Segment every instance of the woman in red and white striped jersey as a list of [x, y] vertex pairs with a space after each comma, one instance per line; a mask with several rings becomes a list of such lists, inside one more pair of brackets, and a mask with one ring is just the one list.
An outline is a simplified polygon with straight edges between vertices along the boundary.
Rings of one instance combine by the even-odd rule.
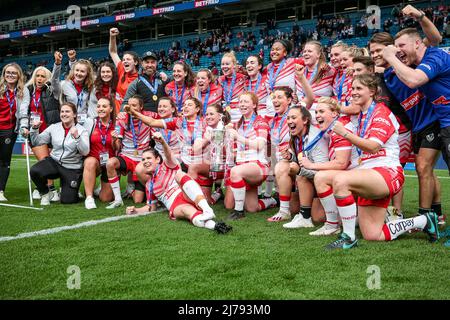
[[237, 147], [236, 165], [230, 170], [230, 186], [226, 191], [225, 207], [234, 209], [228, 218], [234, 220], [239, 219], [245, 216], [244, 209], [250, 212], [260, 211], [276, 205], [275, 199], [269, 198], [258, 200], [257, 187], [264, 182], [269, 172], [269, 164], [267, 158], [267, 147], [269, 135], [269, 127], [267, 121], [262, 117], [257, 115], [258, 98], [254, 93], [246, 92], [239, 97], [239, 108], [242, 114], [241, 118], [235, 125], [227, 124], [227, 133], [232, 141], [236, 141]]
[[246, 61], [246, 70], [248, 76], [245, 83], [245, 91], [255, 93], [258, 97], [258, 115], [265, 117], [267, 114], [267, 110], [266, 101], [269, 94], [266, 85], [267, 77], [267, 73], [263, 72], [264, 67], [262, 58], [258, 55], [250, 55]]
[[132, 206], [126, 208], [126, 214], [138, 214], [156, 210], [156, 206], [157, 200], [161, 201], [169, 211], [169, 218], [173, 220], [180, 219], [189, 220], [194, 226], [213, 230], [220, 234], [227, 233], [233, 229], [224, 223], [214, 221], [215, 215], [212, 209], [208, 204], [198, 184], [188, 175], [180, 170], [177, 160], [172, 156], [170, 148], [160, 133], [155, 133], [153, 139], [162, 145], [165, 153], [165, 158], [163, 159], [156, 150], [151, 148], [144, 151], [142, 161], [146, 171], [150, 178], [146, 185], [147, 203], [144, 207], [138, 208]]
[[179, 60], [174, 63], [173, 68], [173, 80], [165, 86], [165, 91], [166, 95], [170, 97], [175, 104], [178, 112], [181, 112], [184, 103], [188, 97], [190, 97], [195, 84], [195, 75], [189, 65], [185, 61]]
[[226, 111], [230, 114], [232, 124], [240, 120], [241, 114], [239, 110], [238, 105], [239, 96], [244, 92], [244, 88], [246, 77], [245, 75], [237, 71], [238, 65], [236, 57], [233, 51], [223, 54], [221, 62], [221, 68], [223, 75], [219, 77], [219, 82], [221, 85], [223, 90], [222, 103]]
[[216, 84], [214, 77], [209, 69], [200, 69], [197, 73], [196, 79], [196, 83], [195, 87], [191, 91], [191, 97], [198, 99], [201, 103], [201, 111], [203, 115], [206, 111], [207, 107], [217, 103], [222, 104], [222, 87], [220, 84]]

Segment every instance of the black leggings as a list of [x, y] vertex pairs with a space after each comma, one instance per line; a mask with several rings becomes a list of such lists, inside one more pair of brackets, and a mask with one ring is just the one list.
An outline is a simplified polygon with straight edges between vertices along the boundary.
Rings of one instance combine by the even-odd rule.
[[41, 195], [49, 192], [49, 189], [47, 185], [47, 180], [60, 178], [61, 190], [60, 201], [64, 204], [78, 203], [79, 199], [78, 194], [82, 178], [83, 169], [69, 169], [65, 168], [58, 163], [51, 157], [46, 157], [31, 167], [30, 172], [31, 178]]
[[17, 133], [12, 130], [0, 130], [0, 191], [5, 191], [6, 185], [9, 177], [10, 171], [10, 166], [12, 155], [13, 150], [17, 137]]

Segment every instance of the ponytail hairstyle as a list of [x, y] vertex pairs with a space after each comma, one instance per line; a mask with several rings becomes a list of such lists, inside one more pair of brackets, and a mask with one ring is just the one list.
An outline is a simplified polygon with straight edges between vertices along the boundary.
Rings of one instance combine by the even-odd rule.
[[[210, 85], [211, 86], [216, 80], [214, 76], [210, 70], [206, 68], [202, 68], [197, 71], [197, 75], [201, 72], [203, 72], [207, 74], [207, 78], [209, 79]], [[199, 92], [199, 89], [197, 85], [194, 90], [194, 94], [196, 98], [197, 97]]]
[[77, 124], [77, 107], [74, 103], [70, 102], [64, 102], [63, 104], [62, 102], [60, 109], [59, 109], [61, 113], [61, 111], [63, 106], [67, 106], [70, 107], [75, 116], [74, 121], [75, 124]]
[[278, 91], [282, 91], [288, 99], [294, 100], [294, 93], [293, 89], [287, 86], [277, 86], [279, 87], [274, 87], [273, 92]]
[[[312, 118], [311, 114], [305, 106], [301, 104], [297, 104], [299, 105], [295, 105], [291, 106], [289, 112], [293, 110], [298, 110], [301, 114], [303, 122], [304, 121], [306, 121], [307, 132], [309, 132], [309, 129], [311, 125]], [[290, 139], [289, 143], [291, 150], [296, 150], [295, 141], [296, 136], [291, 136]]]
[[[231, 59], [234, 66], [234, 68], [238, 65], [237, 59], [234, 51], [231, 51], [226, 53], [222, 56], [222, 60], [224, 58], [229, 58]], [[234, 70], [235, 72], [236, 70], [234, 69]]]
[[[253, 104], [255, 105], [254, 112], [257, 116], [258, 113], [257, 112], [259, 101], [258, 97], [255, 93], [247, 91], [246, 91], [240, 95], [239, 98], [240, 100], [240, 97], [245, 95], [249, 96], [252, 101]], [[237, 127], [238, 128], [240, 128], [244, 122], [244, 116], [242, 115], [238, 122]]]
[[198, 108], [197, 116], [200, 117], [204, 116], [203, 115], [203, 107], [202, 102], [198, 99], [194, 97], [190, 97], [186, 99], [186, 101], [190, 100], [193, 101], [196, 107], [197, 108]]
[[[132, 56], [134, 63], [136, 72], [139, 72], [140, 60], [139, 56], [136, 52], [132, 51], [127, 51], [123, 53], [123, 57], [124, 56], [128, 54], [128, 55]], [[126, 73], [124, 72], [122, 77], [120, 80], [122, 83], [125, 82], [126, 78]]]
[[84, 59], [80, 59], [73, 65], [66, 79], [69, 80], [73, 81], [74, 77], [75, 70], [77, 65], [80, 64], [85, 65], [87, 68], [87, 74], [83, 84], [84, 87], [87, 88], [88, 92], [91, 92], [94, 87], [94, 73], [92, 65], [88, 60]]
[[160, 97], [158, 101], [158, 106], [161, 101], [169, 101], [172, 108], [173, 109], [172, 113], [172, 117], [176, 117], [178, 116], [178, 112], [177, 107], [175, 103], [171, 98], [167, 96], [162, 96], [164, 97]]
[[[137, 95], [139, 94], [135, 94], [128, 99], [128, 100], [133, 99], [137, 100], [140, 107], [141, 107], [142, 110], [144, 105], [144, 101], [142, 97], [143, 96]], [[128, 116], [128, 125], [127, 130], [129, 130], [131, 129], [131, 125], [132, 119], [131, 121], [131, 116]]]
[[222, 114], [222, 120], [224, 125], [226, 125], [231, 122], [231, 117], [228, 111], [224, 110], [221, 104], [219, 103], [215, 103], [207, 107], [209, 108], [213, 108], [220, 114]]
[[361, 74], [363, 75], [358, 75], [353, 78], [353, 82], [355, 81], [359, 81], [362, 85], [366, 87], [370, 90], [374, 92], [373, 100], [377, 100], [377, 97], [380, 90], [379, 87], [379, 78], [377, 77], [373, 74]]
[[143, 154], [147, 152], [150, 152], [155, 158], [159, 158], [160, 159], [159, 162], [160, 165], [163, 161], [163, 158], [162, 157], [156, 149], [152, 147], [150, 147], [146, 149], [141, 153]]
[[337, 112], [339, 115], [340, 111], [340, 107], [337, 101], [337, 100], [334, 99], [330, 97], [322, 97], [318, 99], [317, 104], [323, 104], [327, 105], [329, 109], [333, 112]]
[[116, 111], [114, 99], [111, 97], [102, 96], [97, 100], [99, 101], [102, 99], [107, 100], [109, 103], [110, 107], [112, 110], [110, 114], [110, 117], [112, 121], [112, 125], [115, 126], [116, 120]]
[[322, 46], [320, 42], [315, 40], [310, 40], [305, 43], [305, 47], [307, 45], [313, 45], [319, 53], [319, 58], [317, 66], [318, 70], [313, 79], [310, 81], [311, 85], [317, 82], [321, 81], [324, 75], [330, 68], [327, 64], [326, 61], [326, 57]]

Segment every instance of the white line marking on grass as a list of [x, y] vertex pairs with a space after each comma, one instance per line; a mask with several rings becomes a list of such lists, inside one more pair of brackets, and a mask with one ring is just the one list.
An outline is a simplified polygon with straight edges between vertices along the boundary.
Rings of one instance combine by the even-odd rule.
[[[444, 176], [436, 176], [440, 179], [450, 179], [450, 177]], [[405, 175], [405, 177], [412, 177], [416, 178], [419, 176], [415, 175]]]
[[20, 239], [33, 237], [42, 235], [46, 235], [58, 233], [64, 231], [82, 228], [85, 227], [93, 226], [98, 224], [127, 219], [150, 215], [156, 213], [166, 211], [166, 209], [158, 210], [151, 212], [139, 214], [131, 215], [126, 215], [110, 217], [104, 219], [98, 220], [92, 220], [83, 222], [70, 226], [64, 226], [47, 229], [25, 233], [23, 233], [13, 236], [0, 237], [0, 242], [2, 242]]

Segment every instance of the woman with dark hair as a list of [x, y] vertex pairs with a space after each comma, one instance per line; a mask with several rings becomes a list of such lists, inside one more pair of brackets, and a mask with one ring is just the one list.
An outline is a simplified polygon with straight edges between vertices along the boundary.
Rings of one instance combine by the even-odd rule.
[[138, 77], [138, 73], [140, 62], [138, 54], [134, 52], [130, 51], [125, 51], [121, 60], [119, 56], [117, 49], [116, 37], [119, 35], [119, 30], [116, 28], [111, 28], [110, 31], [109, 49], [109, 53], [117, 69], [118, 81], [117, 85], [115, 89], [115, 110], [117, 115], [121, 110], [121, 105], [126, 94], [128, 86], [132, 82]]
[[39, 128], [43, 121], [36, 119], [33, 120], [30, 134], [32, 144], [38, 146], [44, 144], [51, 144], [52, 148], [50, 155], [32, 166], [30, 170], [30, 175], [38, 190], [41, 195], [41, 205], [49, 205], [51, 193], [47, 184], [47, 179], [53, 179], [60, 178], [61, 192], [60, 199], [61, 203], [65, 204], [76, 203], [79, 199], [78, 192], [82, 180], [83, 166], [83, 158], [90, 152], [89, 141], [89, 134], [87, 130], [77, 122], [77, 108], [73, 103], [67, 102], [61, 105], [60, 116], [61, 122], [53, 124], [48, 127], [41, 133], [39, 133]]
[[100, 99], [101, 97], [105, 97], [114, 101], [117, 86], [118, 82], [118, 77], [115, 68], [113, 64], [107, 61], [100, 64], [99, 68], [98, 66], [96, 77], [94, 82], [95, 92], [96, 99]]
[[136, 214], [155, 211], [157, 201], [160, 200], [169, 211], [169, 216], [171, 220], [182, 219], [188, 220], [196, 227], [213, 230], [220, 234], [224, 234], [232, 230], [232, 227], [227, 225], [223, 222], [218, 222], [214, 221], [215, 215], [212, 209], [208, 204], [198, 184], [185, 173], [180, 170], [176, 159], [172, 156], [170, 148], [160, 133], [156, 133], [153, 138], [162, 145], [166, 156], [164, 160], [155, 149], [148, 149], [143, 152], [143, 164], [150, 178], [146, 185], [147, 203], [144, 207], [138, 208], [132, 206], [126, 208], [126, 214]]
[[9, 63], [3, 68], [0, 79], [0, 201], [7, 201], [4, 194], [10, 171], [10, 165], [14, 146], [19, 128], [28, 128], [27, 112], [30, 101], [29, 92], [25, 85], [25, 79], [22, 70], [18, 64], [14, 63]]
[[180, 112], [186, 99], [190, 97], [191, 91], [195, 84], [195, 75], [192, 70], [190, 66], [184, 61], [181, 60], [174, 63], [173, 68], [173, 80], [166, 85], [165, 88], [166, 95], [170, 97], [177, 107], [177, 111]]
[[266, 102], [269, 92], [265, 84], [267, 79], [267, 73], [263, 73], [264, 66], [262, 58], [258, 55], [251, 55], [247, 58], [245, 67], [248, 75], [244, 87], [246, 91], [255, 93], [258, 97], [258, 114], [263, 117], [267, 115]]
[[267, 100], [267, 115], [274, 116], [275, 112], [272, 101], [272, 93], [276, 87], [285, 86], [290, 87], [295, 92], [296, 88], [295, 65], [298, 64], [304, 64], [303, 59], [299, 58], [290, 58], [288, 57], [293, 48], [292, 44], [290, 41], [282, 39], [276, 39], [271, 47], [270, 56], [271, 62], [266, 68], [267, 77], [266, 80], [265, 85], [269, 93]]
[[191, 91], [191, 97], [194, 97], [201, 101], [201, 111], [203, 115], [205, 113], [208, 106], [218, 103], [222, 104], [222, 86], [215, 83], [215, 79], [210, 70], [208, 69], [200, 69], [197, 73], [196, 79], [196, 83], [195, 87]]
[[97, 111], [98, 117], [95, 119], [88, 118], [83, 125], [90, 134], [90, 151], [84, 162], [83, 178], [86, 196], [85, 203], [86, 209], [95, 209], [96, 205], [93, 197], [96, 177], [101, 174], [101, 187], [99, 193], [99, 199], [103, 202], [112, 201], [113, 195], [111, 187], [108, 182], [108, 178], [106, 170], [106, 164], [109, 159], [115, 156], [115, 145], [112, 133], [115, 129], [115, 107], [111, 98], [103, 97], [97, 101]]

